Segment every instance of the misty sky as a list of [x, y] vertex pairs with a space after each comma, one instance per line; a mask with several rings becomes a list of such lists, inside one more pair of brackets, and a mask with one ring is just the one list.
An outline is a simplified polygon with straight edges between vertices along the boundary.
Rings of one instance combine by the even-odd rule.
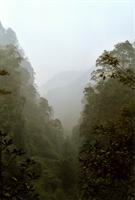
[[50, 77], [62, 70], [77, 70], [90, 68], [94, 63], [98, 55], [105, 49], [111, 49], [115, 43], [127, 40], [134, 41], [135, 39], [135, 16], [134, 12], [135, 6], [135, 0], [0, 0], [0, 20], [5, 28], [11, 27], [16, 33], [21, 46], [24, 50], [26, 55], [29, 59], [36, 73], [36, 82], [40, 85], [44, 84]]

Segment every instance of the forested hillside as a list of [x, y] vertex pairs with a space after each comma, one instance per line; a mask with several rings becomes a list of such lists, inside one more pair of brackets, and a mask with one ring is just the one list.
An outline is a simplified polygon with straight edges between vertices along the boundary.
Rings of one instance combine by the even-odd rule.
[[[0, 85], [1, 92], [0, 99], [0, 134], [1, 140], [0, 144], [1, 148], [0, 151], [1, 159], [0, 157], [1, 167], [1, 199], [36, 199], [69, 199], [76, 195], [74, 191], [76, 190], [76, 172], [74, 168], [74, 160], [68, 140], [64, 139], [63, 134], [63, 129], [59, 120], [52, 117], [52, 109], [49, 105], [47, 100], [42, 97], [38, 94], [34, 80], [34, 72], [31, 65], [20, 47], [15, 34], [11, 29], [5, 30], [0, 23], [0, 68], [1, 72]], [[68, 176], [65, 172], [69, 171]], [[22, 184], [19, 184], [21, 180]], [[16, 189], [18, 184], [18, 190]]]
[[122, 200], [135, 199], [134, 186], [135, 183], [134, 178], [135, 173], [134, 169], [135, 157], [134, 147], [135, 129], [135, 49], [133, 45], [127, 41], [122, 43], [118, 43], [112, 51], [104, 51], [102, 55], [98, 58], [96, 63], [98, 68], [93, 73], [93, 79], [96, 81], [96, 85], [95, 89], [90, 86], [85, 88], [85, 94], [86, 102], [82, 116], [80, 126], [80, 133], [83, 138], [79, 154], [80, 168], [80, 183], [81, 199], [86, 200], [90, 199], [105, 200]]

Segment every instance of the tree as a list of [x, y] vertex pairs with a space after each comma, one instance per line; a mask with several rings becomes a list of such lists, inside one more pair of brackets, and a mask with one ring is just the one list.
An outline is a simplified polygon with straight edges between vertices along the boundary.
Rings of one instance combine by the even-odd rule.
[[100, 77], [102, 77], [104, 81], [107, 78], [112, 78], [117, 79], [124, 84], [130, 86], [128, 87], [134, 88], [135, 86], [135, 71], [134, 67], [135, 63], [135, 50], [133, 46], [127, 40], [125, 43], [121, 43], [116, 45], [114, 50], [112, 51], [104, 51], [102, 55], [100, 55], [98, 59], [96, 61], [96, 66], [102, 67], [101, 68], [93, 72], [93, 78]]
[[25, 199], [25, 200], [29, 199], [34, 200], [39, 199], [39, 195], [37, 194], [34, 186], [34, 182], [39, 176], [39, 166], [34, 160], [27, 158], [27, 156], [21, 151], [23, 150], [18, 150], [14, 144], [12, 138], [7, 134], [0, 132], [1, 140], [0, 140], [1, 160], [0, 165], [1, 169], [0, 170], [1, 174], [0, 181], [0, 199], [3, 200], [21, 200]]
[[[0, 94], [3, 95], [10, 94], [12, 92], [8, 91], [4, 90], [6, 89], [0, 89]], [[0, 70], [0, 76], [10, 75], [9, 74], [6, 70]]]
[[[32, 183], [34, 179], [35, 181], [39, 176], [40, 175], [36, 172], [35, 174], [35, 167], [37, 167], [37, 163], [34, 160], [27, 158], [24, 157], [22, 151], [17, 149], [13, 143], [13, 142], [12, 138], [8, 135], [0, 131], [0, 199], [3, 200], [11, 200], [32, 199], [34, 200], [39, 199], [39, 195], [35, 192], [35, 189]], [[12, 93], [4, 89], [0, 89], [0, 94], [3, 95], [11, 94]], [[0, 69], [0, 74], [1, 76], [10, 75], [7, 71], [2, 69], [1, 71]]]
[[110, 52], [105, 51], [97, 60], [97, 65], [99, 68], [93, 73], [93, 77], [97, 81], [95, 89], [89, 86], [85, 90], [86, 103], [84, 110], [80, 127], [80, 132], [84, 139], [80, 149], [80, 167], [81, 175], [80, 180], [81, 198], [84, 200], [110, 200], [108, 199], [117, 200], [127, 200], [135, 199], [134, 192], [134, 186], [135, 182], [134, 175], [134, 148], [135, 126], [134, 128], [135, 120], [135, 105], [134, 101], [135, 97], [135, 93], [133, 89], [135, 83], [134, 62], [135, 50], [129, 42], [117, 44], [114, 50]]
[[134, 160], [134, 138], [135, 134], [134, 123], [133, 116], [132, 118], [133, 113], [128, 110], [123, 110], [123, 111], [119, 119], [107, 123], [106, 126], [101, 125], [94, 128], [93, 129], [94, 134], [96, 138], [92, 145], [91, 141], [87, 141], [81, 148], [80, 156], [81, 174], [81, 184], [83, 185], [82, 192], [83, 199], [95, 199], [99, 200], [104, 199], [108, 200], [109, 199], [124, 200], [135, 198], [134, 193]]
[[[61, 159], [64, 146], [63, 143], [64, 142], [63, 131], [61, 123], [58, 119], [54, 119], [52, 113], [52, 109], [46, 99], [40, 97], [34, 82], [34, 72], [32, 67], [19, 45], [14, 33], [11, 29], [5, 30], [0, 23], [0, 69], [7, 71], [10, 76], [3, 76], [0, 80], [0, 88], [4, 89], [3, 94], [7, 91], [11, 91], [11, 95], [0, 95], [0, 129], [2, 134], [7, 133], [7, 136], [12, 139], [10, 148], [16, 149], [16, 153], [12, 151], [8, 152], [2, 152], [5, 156], [10, 158], [14, 157], [12, 164], [8, 168], [4, 168], [2, 174], [5, 180], [7, 179], [14, 192], [15, 187], [22, 190], [24, 185], [19, 184], [19, 180], [22, 179], [22, 183], [25, 183], [35, 185], [36, 189], [40, 193], [41, 199], [66, 199], [68, 195], [65, 193], [61, 183], [63, 179], [59, 175], [61, 168], [65, 171], [66, 165], [66, 157], [64, 161]], [[26, 160], [31, 157], [41, 165], [41, 175], [38, 180], [31, 179], [27, 176], [27, 172], [23, 173], [20, 173], [22, 167], [21, 163], [23, 163], [27, 166], [26, 169], [31, 172], [32, 165], [37, 171], [40, 170], [40, 166], [36, 166], [39, 164], [28, 164]], [[29, 192], [24, 188], [26, 195], [22, 192], [22, 196], [17, 194], [17, 198], [27, 199], [31, 199], [35, 193]], [[73, 161], [69, 160], [69, 165], [68, 169], [72, 170]], [[26, 154], [22, 155], [17, 155], [19, 150], [20, 149]], [[71, 177], [69, 177], [69, 185], [72, 181], [72, 173], [70, 173]], [[12, 195], [11, 190], [7, 191], [10, 195], [10, 200]], [[2, 160], [4, 167], [6, 159]], [[6, 181], [4, 188], [8, 187]], [[16, 179], [11, 180], [12, 175]], [[16, 175], [15, 172], [19, 172]]]
[[[1, 182], [0, 180], [0, 186], [1, 190], [0, 191], [0, 198], [3, 199], [3, 191], [2, 193], [3, 189], [3, 183], [2, 168], [2, 150], [3, 146], [2, 148], [3, 139], [1, 131], [0, 132], [0, 178]], [[3, 76], [10, 74], [8, 72], [4, 70], [0, 70], [0, 75]], [[4, 95], [11, 93], [3, 89], [0, 89], [0, 94], [3, 95]]]

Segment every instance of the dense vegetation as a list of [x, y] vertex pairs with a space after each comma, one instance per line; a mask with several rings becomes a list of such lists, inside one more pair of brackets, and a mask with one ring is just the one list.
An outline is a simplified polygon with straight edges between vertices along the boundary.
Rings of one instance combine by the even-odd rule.
[[1, 148], [0, 152], [1, 154], [1, 177], [0, 182], [1, 188], [1, 199], [34, 199], [38, 198], [42, 200], [45, 199], [72, 199], [72, 196], [75, 196], [76, 184], [76, 172], [74, 168], [74, 159], [72, 153], [72, 145], [70, 145], [68, 139], [64, 139], [63, 130], [61, 123], [58, 119], [54, 119], [52, 115], [52, 109], [49, 105], [47, 100], [43, 98], [38, 94], [34, 80], [34, 72], [28, 60], [24, 55], [23, 51], [19, 46], [18, 42], [14, 33], [11, 29], [5, 30], [1, 24], [0, 31], [0, 68], [1, 72], [0, 83], [1, 94], [0, 97], [0, 136], [1, 140], [0, 144]]
[[17, 41], [15, 33], [11, 29], [5, 30], [0, 23], [0, 200], [7, 200], [67, 200], [131, 200], [135, 199], [134, 192], [134, 164], [135, 154], [134, 150], [135, 122], [135, 49], [133, 45], [127, 41], [116, 45], [112, 52], [104, 51], [102, 55], [98, 58], [96, 63], [98, 68], [93, 71], [91, 80], [84, 91], [84, 108], [81, 114], [79, 123], [74, 128], [70, 137], [65, 137], [61, 122], [53, 117], [53, 112], [47, 100], [39, 95], [34, 80], [34, 72], [28, 60], [25, 56]]
[[135, 48], [127, 41], [123, 43], [117, 44], [114, 49], [110, 52], [105, 51], [97, 60], [97, 65], [99, 68], [93, 72], [93, 78], [95, 81], [95, 87], [88, 86], [85, 90], [85, 95], [86, 101], [80, 127], [80, 132], [84, 139], [80, 149], [80, 184], [81, 197], [85, 200], [99, 200], [104, 199], [120, 200], [135, 199], [134, 192], [134, 162], [135, 154], [134, 149], [135, 125], [135, 92], [134, 88], [135, 84], [135, 65], [134, 67], [135, 59]]

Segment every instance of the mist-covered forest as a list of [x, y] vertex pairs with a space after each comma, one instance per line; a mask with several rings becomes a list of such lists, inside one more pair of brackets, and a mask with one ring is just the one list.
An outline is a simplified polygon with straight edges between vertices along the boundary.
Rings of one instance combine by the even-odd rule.
[[[125, 41], [114, 44], [114, 48], [111, 50], [106, 49], [95, 61], [96, 65], [88, 71], [70, 72], [67, 74], [62, 73], [63, 80], [68, 80], [64, 86], [61, 78], [56, 78], [55, 86], [58, 79], [60, 81], [55, 89], [53, 85], [50, 86], [50, 92], [47, 96], [46, 85], [42, 88], [43, 95], [39, 94], [35, 81], [35, 76], [33, 68], [27, 56], [20, 45], [15, 33], [11, 28], [6, 30], [0, 22], [0, 200], [135, 200], [135, 137], [135, 46], [133, 42]], [[60, 111], [58, 114], [62, 120], [55, 118], [55, 111]], [[54, 102], [55, 110], [52, 106]], [[69, 82], [68, 79], [72, 76]]]

